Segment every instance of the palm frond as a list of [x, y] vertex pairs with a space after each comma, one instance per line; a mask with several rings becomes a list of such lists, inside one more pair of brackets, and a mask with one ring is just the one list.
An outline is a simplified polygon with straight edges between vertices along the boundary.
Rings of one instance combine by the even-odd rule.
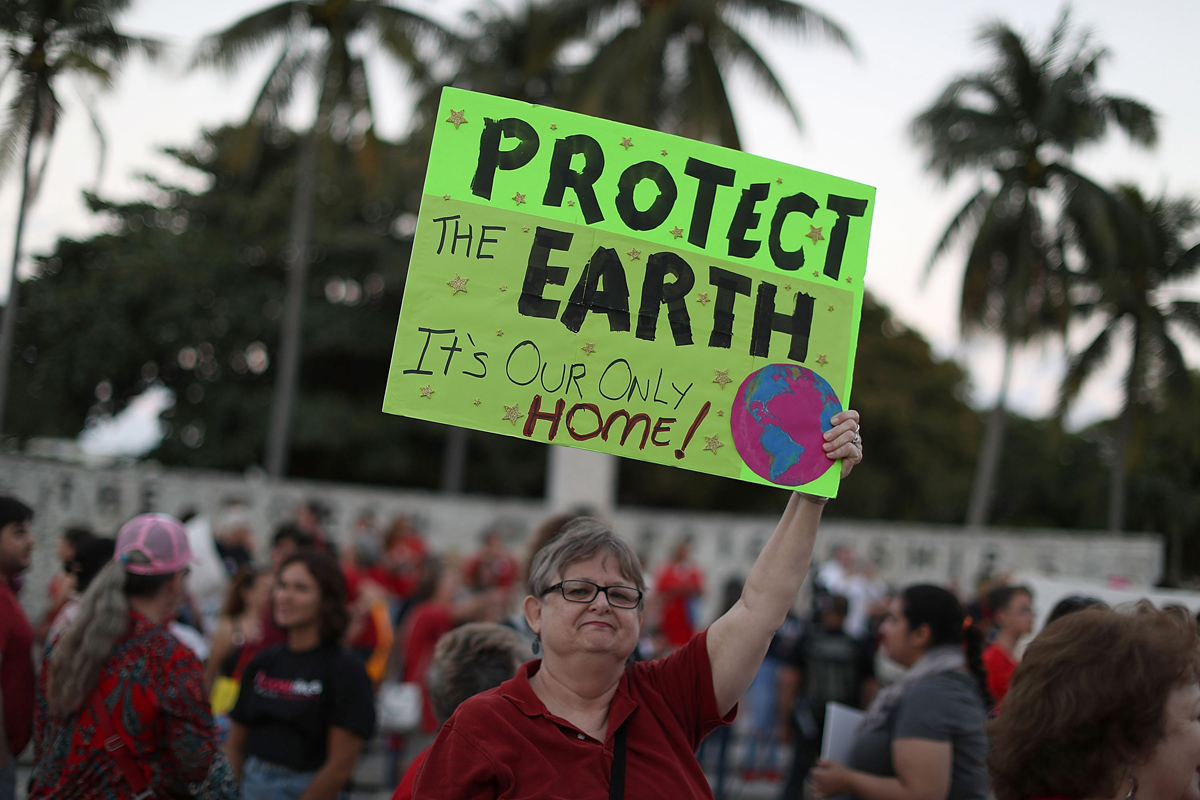
[[1060, 390], [1056, 413], [1060, 417], [1065, 414], [1071, 403], [1078, 395], [1087, 379], [1095, 372], [1108, 357], [1111, 350], [1113, 326], [1105, 327], [1082, 352], [1070, 359]]
[[941, 236], [926, 265], [922, 278], [923, 283], [928, 278], [939, 258], [946, 253], [967, 229], [978, 227], [987, 209], [987, 205], [995, 201], [995, 195], [982, 186], [957, 212]]
[[[770, 98], [783, 106], [790, 114], [797, 130], [802, 130], [802, 123], [799, 111], [790, 99], [775, 73], [758, 52], [733, 25], [725, 24], [712, 33], [712, 46], [721, 66], [731, 66], [737, 64], [747, 67], [760, 86]], [[724, 89], [723, 80], [719, 89]]]
[[778, 28], [804, 36], [823, 38], [836, 45], [843, 47], [858, 59], [859, 55], [851, 38], [845, 29], [831, 18], [805, 5], [788, 0], [725, 0], [722, 8], [752, 19], [756, 18], [768, 28]]
[[1102, 99], [1103, 112], [1119, 127], [1126, 132], [1132, 141], [1146, 147], [1150, 147], [1157, 143], [1158, 136], [1157, 123], [1158, 114], [1145, 105], [1133, 99], [1113, 96], [1107, 96]]
[[270, 44], [291, 34], [298, 23], [305, 4], [296, 0], [284, 1], [243, 18], [224, 30], [203, 38], [194, 50], [188, 69], [200, 67], [215, 67], [227, 72], [233, 72], [242, 61]]

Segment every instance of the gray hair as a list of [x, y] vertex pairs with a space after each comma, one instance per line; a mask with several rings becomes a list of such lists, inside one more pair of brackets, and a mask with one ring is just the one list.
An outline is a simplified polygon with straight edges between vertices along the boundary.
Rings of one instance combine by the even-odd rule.
[[115, 644], [127, 634], [129, 625], [129, 607], [125, 589], [127, 575], [121, 563], [111, 560], [98, 574], [81, 599], [78, 612], [51, 651], [47, 677], [47, 700], [51, 714], [65, 716], [75, 713], [94, 689], [102, 668], [111, 656]]
[[530, 654], [528, 646], [515, 630], [496, 623], [477, 622], [463, 625], [442, 636], [437, 642], [432, 661], [426, 675], [426, 684], [431, 705], [437, 718], [443, 722], [449, 718], [463, 701], [475, 695], [493, 688], [512, 678], [520, 665]]
[[640, 560], [629, 544], [615, 534], [605, 523], [590, 517], [581, 517], [568, 524], [559, 536], [537, 553], [531, 566], [528, 587], [530, 595], [540, 598], [568, 566], [591, 558], [600, 553], [614, 556], [617, 560], [620, 573], [640, 591], [646, 591]]
[[[95, 688], [101, 672], [113, 653], [115, 646], [129, 633], [129, 596], [148, 597], [159, 591], [176, 573], [149, 575], [129, 574], [121, 561], [113, 560], [102, 568], [81, 598], [77, 614], [50, 651], [46, 694], [50, 713], [66, 717], [79, 710]], [[144, 553], [135, 551], [128, 555], [128, 561], [135, 563], [149, 562]]]

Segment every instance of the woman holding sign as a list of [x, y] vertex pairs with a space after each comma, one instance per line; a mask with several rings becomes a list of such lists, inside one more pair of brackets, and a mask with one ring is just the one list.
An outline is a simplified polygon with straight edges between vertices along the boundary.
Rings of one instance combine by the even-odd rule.
[[[783, 623], [807, 573], [825, 498], [795, 493], [748, 576], [742, 596], [732, 609], [682, 648], [661, 661], [627, 664], [640, 635], [645, 587], [638, 558], [629, 545], [596, 520], [578, 519], [535, 557], [523, 610], [543, 657], [522, 666], [516, 677], [491, 691], [466, 701], [442, 728], [416, 779], [414, 798], [532, 798], [586, 800], [629, 797], [646, 798], [713, 797], [693, 752], [708, 732], [732, 720], [737, 703], [761, 664], [772, 636]], [[830, 459], [841, 459], [843, 477], [863, 458], [857, 411], [835, 414], [823, 448]]]

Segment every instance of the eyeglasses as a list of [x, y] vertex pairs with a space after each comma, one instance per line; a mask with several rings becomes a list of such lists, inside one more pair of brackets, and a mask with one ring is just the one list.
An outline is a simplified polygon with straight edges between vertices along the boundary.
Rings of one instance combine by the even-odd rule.
[[632, 587], [622, 586], [601, 586], [586, 580], [564, 580], [547, 588], [542, 594], [544, 595], [555, 590], [560, 590], [565, 600], [576, 603], [591, 603], [601, 591], [605, 594], [608, 602], [613, 607], [625, 609], [633, 609], [638, 607], [644, 593]]

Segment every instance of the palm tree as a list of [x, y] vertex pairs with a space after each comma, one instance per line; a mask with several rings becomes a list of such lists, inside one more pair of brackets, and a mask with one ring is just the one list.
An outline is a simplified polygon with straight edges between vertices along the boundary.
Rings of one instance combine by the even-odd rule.
[[1085, 258], [1081, 281], [1087, 295], [1074, 309], [1081, 319], [1103, 316], [1104, 326], [1097, 336], [1070, 361], [1060, 395], [1060, 414], [1076, 398], [1087, 379], [1109, 358], [1115, 338], [1128, 336], [1132, 354], [1125, 374], [1123, 403], [1113, 437], [1113, 461], [1110, 481], [1108, 523], [1110, 530], [1121, 531], [1125, 520], [1127, 475], [1135, 416], [1146, 409], [1161, 390], [1184, 402], [1192, 395], [1188, 368], [1170, 328], [1174, 324], [1200, 338], [1200, 302], [1162, 299], [1161, 292], [1200, 272], [1200, 244], [1187, 244], [1200, 229], [1200, 203], [1191, 198], [1144, 198], [1136, 187], [1125, 185], [1103, 199], [1090, 193], [1071, 198], [1066, 210], [1073, 236]]
[[986, 427], [969, 506], [967, 525], [985, 525], [990, 510], [997, 466], [1002, 452], [1007, 397], [1014, 351], [1038, 336], [1064, 332], [1068, 320], [1067, 281], [1056, 222], [1068, 184], [1078, 193], [1100, 193], [1100, 189], [1070, 167], [1070, 158], [1078, 149], [1103, 139], [1111, 122], [1124, 131], [1134, 142], [1148, 146], [1156, 141], [1155, 114], [1136, 100], [1101, 93], [1096, 84], [1097, 72], [1108, 51], [1092, 44], [1087, 30], [1075, 36], [1064, 10], [1044, 47], [1034, 52], [1024, 39], [1001, 21], [982, 27], [979, 39], [996, 53], [990, 68], [957, 77], [913, 123], [913, 138], [927, 152], [927, 168], [946, 183], [964, 171], [979, 176], [981, 186], [951, 220], [929, 260], [928, 271], [964, 236], [972, 239], [964, 270], [960, 310], [961, 327], [967, 335], [986, 331], [1003, 337], [1005, 356], [999, 395]]
[[288, 452], [288, 436], [301, 347], [300, 330], [310, 254], [314, 191], [319, 143], [324, 139], [351, 145], [365, 175], [373, 174], [379, 156], [366, 62], [359, 46], [368, 41], [406, 68], [417, 83], [430, 79], [429, 67], [420, 54], [423, 42], [439, 50], [456, 41], [447, 30], [422, 16], [382, 0], [287, 0], [251, 14], [224, 30], [203, 39], [194, 54], [193, 66], [214, 66], [232, 72], [248, 56], [267, 46], [279, 45], [279, 52], [251, 112], [248, 129], [256, 134], [280, 126], [280, 112], [288, 106], [301, 80], [313, 76], [317, 85], [317, 112], [303, 143], [284, 258], [288, 275], [276, 384], [271, 411], [265, 466], [270, 477], [285, 475]]
[[[741, 31], [742, 22], [761, 22], [778, 31], [801, 36], [816, 34], [854, 53], [848, 34], [828, 16], [791, 0], [564, 0], [556, 5], [559, 17], [577, 29], [615, 32], [598, 46], [594, 54], [577, 74], [566, 104], [576, 110], [740, 149], [740, 141], [726, 83], [728, 72], [735, 67], [747, 68], [767, 94], [786, 108], [799, 129], [801, 116], [772, 69]], [[621, 27], [620, 22], [632, 16], [637, 21]]]
[[[2, 428], [20, 285], [17, 275], [26, 218], [35, 199], [47, 165], [57, 124], [64, 111], [57, 92], [64, 77], [85, 78], [101, 89], [110, 88], [122, 62], [134, 51], [155, 59], [161, 51], [161, 43], [152, 39], [127, 36], [116, 29], [113, 19], [129, 6], [129, 0], [73, 0], [69, 2], [41, 1], [6, 3], [0, 10], [0, 34], [6, 41], [0, 86], [11, 77], [16, 81], [6, 120], [0, 130], [0, 177], [20, 157], [22, 183], [15, 230], [9, 292], [0, 323], [0, 432]], [[85, 99], [85, 105], [99, 134], [100, 127], [94, 108]], [[43, 152], [35, 168], [32, 154], [40, 144]], [[101, 135], [101, 165], [103, 161], [103, 139]]]

